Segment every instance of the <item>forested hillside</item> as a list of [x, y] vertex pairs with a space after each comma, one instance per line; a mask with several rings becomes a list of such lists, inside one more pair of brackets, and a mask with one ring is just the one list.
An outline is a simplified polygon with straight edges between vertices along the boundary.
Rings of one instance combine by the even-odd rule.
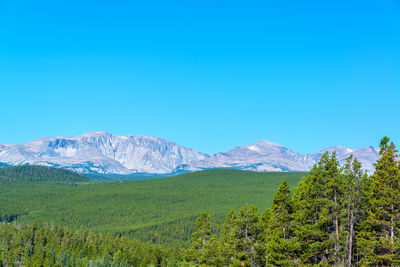
[[4, 184], [11, 183], [27, 181], [44, 182], [71, 183], [87, 182], [90, 180], [83, 176], [71, 171], [64, 169], [50, 167], [30, 165], [20, 166], [8, 167], [0, 168], [0, 184]]
[[194, 229], [193, 223], [198, 215], [205, 211], [212, 215], [216, 232], [222, 223], [227, 212], [233, 208], [239, 208], [246, 202], [255, 204], [264, 209], [270, 205], [274, 193], [282, 181], [287, 180], [291, 186], [295, 186], [306, 173], [262, 173], [233, 170], [209, 170], [167, 178], [138, 181], [108, 182], [96, 182], [80, 184], [73, 186], [66, 184], [58, 184], [51, 182], [24, 182], [0, 185], [0, 218], [9, 221], [16, 220], [21, 223], [42, 222], [52, 222], [66, 226], [81, 227], [102, 232], [125, 235], [133, 239], [163, 243], [170, 245], [189, 247], [191, 240], [191, 234]]

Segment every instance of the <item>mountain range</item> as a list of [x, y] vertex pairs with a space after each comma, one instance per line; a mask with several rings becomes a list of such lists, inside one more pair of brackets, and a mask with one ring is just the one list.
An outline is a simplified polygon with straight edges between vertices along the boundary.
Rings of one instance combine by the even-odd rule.
[[379, 150], [374, 147], [355, 149], [339, 146], [330, 147], [319, 152], [304, 155], [297, 153], [286, 147], [272, 142], [263, 140], [247, 146], [238, 147], [226, 152], [210, 155], [187, 148], [165, 139], [138, 135], [129, 135], [123, 136], [115, 135], [105, 132], [95, 132], [73, 137], [58, 137], [44, 138], [21, 144], [0, 144], [0, 164], [17, 165], [41, 165], [65, 168], [82, 173], [115, 174], [160, 174], [167, 175], [206, 169], [219, 168], [229, 168], [258, 171], [309, 171], [323, 153], [336, 151], [339, 162], [343, 164], [346, 157], [352, 154], [363, 164], [363, 168], [370, 173], [374, 170], [373, 164], [379, 157]]

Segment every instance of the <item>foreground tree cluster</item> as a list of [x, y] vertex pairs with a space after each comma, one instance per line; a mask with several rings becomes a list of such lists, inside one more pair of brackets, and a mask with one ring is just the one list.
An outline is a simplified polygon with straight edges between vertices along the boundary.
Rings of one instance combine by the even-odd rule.
[[380, 158], [375, 164], [376, 171], [370, 176], [363, 172], [361, 163], [351, 156], [347, 158], [344, 166], [340, 167], [335, 153], [331, 154], [325, 153], [306, 177], [302, 179], [292, 196], [287, 183], [283, 181], [274, 197], [272, 207], [259, 215], [255, 207], [246, 205], [236, 214], [232, 211], [228, 214], [219, 236], [211, 232], [210, 216], [204, 213], [198, 217], [195, 224], [196, 230], [192, 237], [193, 241], [192, 246], [186, 253], [186, 260], [205, 266], [305, 266], [309, 265], [332, 266], [349, 266], [353, 265], [366, 266], [400, 266], [400, 176], [398, 156], [395, 145], [385, 136], [380, 143]]
[[40, 226], [35, 223], [28, 225], [21, 225], [13, 223], [4, 223], [0, 225], [0, 266], [93, 266], [115, 267], [132, 266], [165, 266], [170, 265], [174, 266], [182, 260], [183, 253], [183, 249], [161, 247], [157, 245], [144, 243], [127, 239], [123, 237], [115, 237], [111, 235], [90, 232], [83, 230], [75, 230], [55, 225], [44, 225]]

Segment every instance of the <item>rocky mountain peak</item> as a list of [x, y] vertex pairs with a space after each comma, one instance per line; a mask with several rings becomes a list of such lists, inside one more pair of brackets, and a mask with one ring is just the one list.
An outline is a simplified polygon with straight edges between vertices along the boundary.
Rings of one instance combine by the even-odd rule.
[[371, 172], [374, 168], [373, 164], [379, 157], [379, 150], [373, 147], [354, 149], [341, 146], [334, 146], [315, 153], [305, 155], [297, 153], [282, 145], [265, 140], [258, 141], [247, 146], [237, 147], [229, 151], [211, 156], [179, 145], [171, 141], [162, 138], [139, 135], [113, 135], [109, 133], [100, 131], [72, 137], [54, 137], [38, 139], [24, 144], [10, 145], [0, 145], [0, 162], [12, 165], [27, 164], [32, 164], [61, 167], [84, 173], [104, 173], [125, 174], [140, 173], [169, 174], [181, 171], [189, 171], [216, 168], [232, 168], [259, 171], [308, 171], [318, 160], [323, 153], [336, 151], [338, 159], [342, 165], [348, 155], [352, 154], [359, 159], [365, 168]]

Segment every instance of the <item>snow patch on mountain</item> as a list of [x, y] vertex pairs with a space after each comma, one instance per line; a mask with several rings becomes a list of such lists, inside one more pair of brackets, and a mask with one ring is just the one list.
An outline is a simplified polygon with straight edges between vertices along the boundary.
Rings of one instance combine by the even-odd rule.
[[247, 146], [237, 147], [225, 153], [218, 153], [204, 159], [197, 161], [185, 166], [178, 166], [180, 170], [191, 171], [214, 168], [232, 168], [245, 170], [262, 171], [309, 171], [318, 161], [323, 154], [327, 151], [331, 153], [335, 151], [340, 164], [344, 164], [346, 158], [352, 154], [363, 164], [363, 168], [370, 173], [374, 171], [373, 163], [379, 158], [379, 150], [373, 147], [369, 147], [360, 149], [353, 149], [339, 146], [333, 147], [314, 153], [304, 155], [295, 152], [279, 144], [263, 140]]
[[104, 132], [95, 132], [73, 137], [63, 137], [43, 138], [19, 145], [3, 145], [0, 148], [0, 161], [11, 165], [30, 164], [34, 164], [61, 167], [70, 169], [84, 173], [101, 173], [130, 174], [138, 172], [145, 173], [170, 173], [179, 165], [206, 158], [208, 155], [178, 145], [170, 141], [155, 137], [150, 137], [138, 135], [120, 136], [114, 135]]
[[372, 147], [355, 149], [339, 146], [330, 147], [319, 152], [303, 155], [279, 144], [264, 140], [245, 146], [238, 147], [226, 152], [209, 155], [184, 147], [165, 139], [139, 135], [127, 135], [123, 136], [115, 135], [105, 132], [94, 132], [72, 137], [56, 137], [39, 139], [24, 144], [8, 145], [0, 145], [0, 163], [5, 163], [10, 165], [33, 164], [66, 168], [82, 173], [123, 174], [143, 173], [158, 174], [168, 174], [215, 168], [230, 168], [257, 171], [309, 171], [324, 153], [336, 151], [340, 164], [345, 163], [345, 158], [352, 154], [362, 163], [364, 168], [371, 173], [374, 169], [373, 163], [379, 158], [379, 149]]

